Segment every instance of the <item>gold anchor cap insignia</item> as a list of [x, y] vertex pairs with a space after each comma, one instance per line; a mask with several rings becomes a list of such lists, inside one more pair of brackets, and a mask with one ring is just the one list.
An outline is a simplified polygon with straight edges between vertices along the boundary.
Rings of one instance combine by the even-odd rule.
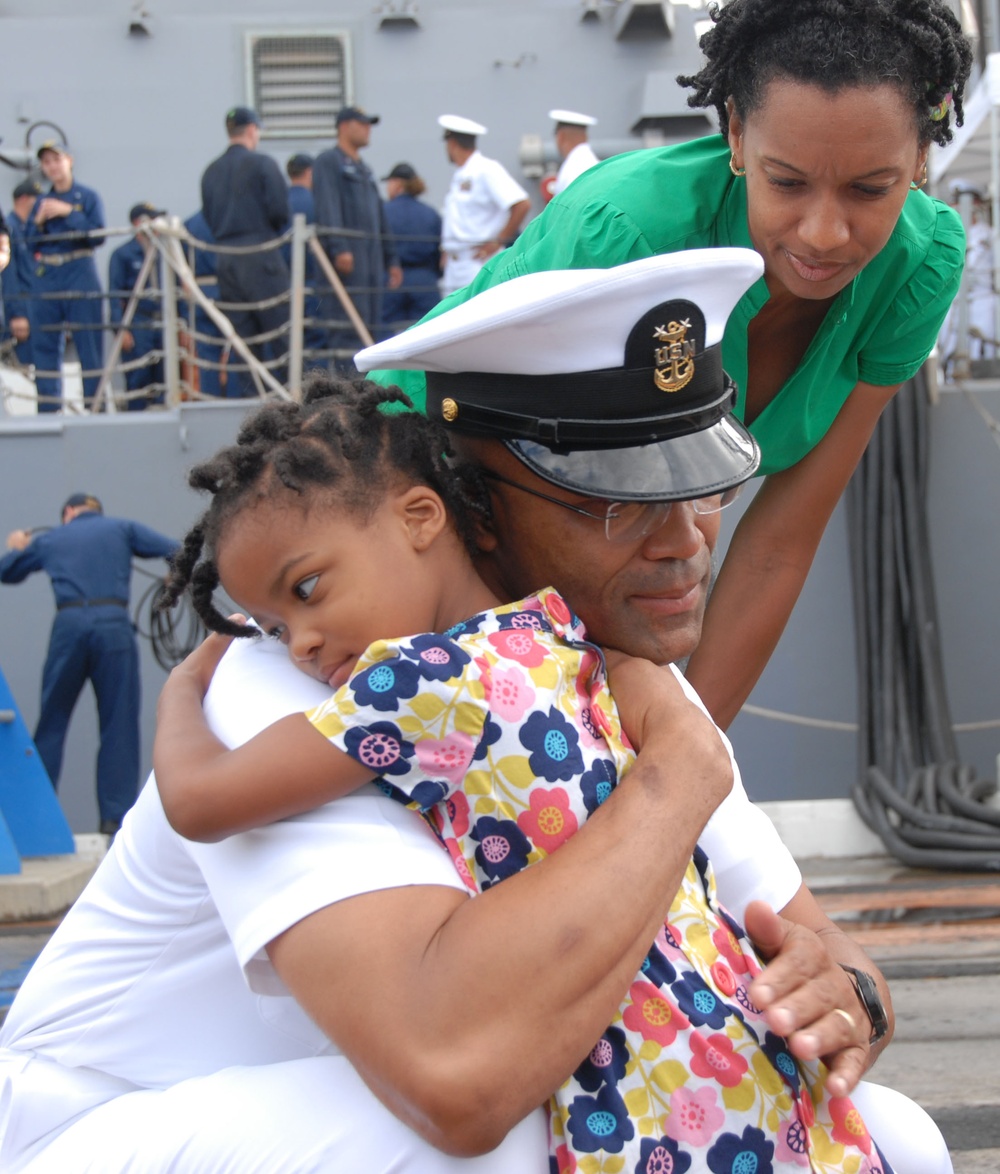
[[678, 321], [672, 320], [665, 326], [654, 327], [653, 338], [660, 345], [654, 348], [654, 380], [656, 387], [665, 392], [676, 392], [688, 384], [695, 373], [695, 342], [686, 340], [687, 332], [692, 328], [689, 318]]
[[458, 405], [454, 399], [450, 398], [446, 398], [442, 400], [441, 408], [443, 419], [448, 422], [452, 422], [458, 417], [459, 411]]

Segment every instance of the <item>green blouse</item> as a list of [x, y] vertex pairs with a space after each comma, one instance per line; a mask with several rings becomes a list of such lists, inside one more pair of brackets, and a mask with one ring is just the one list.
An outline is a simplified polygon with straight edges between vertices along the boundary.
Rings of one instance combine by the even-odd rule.
[[[933, 347], [941, 324], [959, 287], [965, 252], [964, 229], [955, 211], [916, 190], [909, 194], [893, 233], [880, 253], [837, 295], [798, 368], [750, 427], [762, 450], [761, 475], [794, 465], [822, 439], [857, 382], [886, 386], [902, 383], [918, 371]], [[530, 223], [513, 247], [494, 256], [472, 283], [439, 304], [429, 318], [489, 287], [529, 272], [562, 268], [604, 268], [653, 255], [694, 248], [730, 246], [752, 247], [748, 231], [745, 182], [730, 174], [728, 145], [720, 134], [676, 146], [638, 151], [613, 157], [587, 171]], [[747, 368], [747, 326], [769, 297], [763, 277], [738, 302], [726, 326], [723, 342], [723, 365], [739, 388], [735, 414], [744, 415]], [[400, 384], [423, 409], [424, 381], [422, 372], [379, 372], [379, 382]]]

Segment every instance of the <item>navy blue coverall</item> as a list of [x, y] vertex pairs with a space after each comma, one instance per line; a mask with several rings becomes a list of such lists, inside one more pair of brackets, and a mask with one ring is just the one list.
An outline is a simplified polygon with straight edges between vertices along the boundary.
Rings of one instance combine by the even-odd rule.
[[442, 221], [437, 211], [413, 196], [403, 193], [388, 201], [385, 207], [386, 220], [395, 239], [396, 248], [403, 273], [402, 285], [398, 289], [385, 291], [382, 316], [386, 324], [410, 324], [419, 320], [441, 300], [437, 285], [440, 274], [440, 241]]
[[[217, 325], [200, 306], [196, 305], [194, 313], [194, 328], [199, 335], [206, 335], [220, 340], [216, 343], [200, 338], [194, 339], [195, 354], [200, 363], [221, 365], [225, 345]], [[217, 277], [217, 255], [214, 250], [189, 246], [188, 261], [197, 279], [199, 288], [211, 301], [217, 301], [219, 297]], [[218, 366], [199, 366], [199, 390], [204, 395], [217, 397], [222, 395], [221, 371]], [[194, 239], [209, 244], [214, 244], [215, 240], [202, 211], [198, 210], [184, 221], [184, 227]], [[185, 321], [188, 312], [185, 304]]]
[[[286, 183], [276, 160], [235, 142], [205, 170], [201, 183], [203, 213], [217, 244], [243, 247], [262, 244], [283, 234], [289, 222], [289, 207]], [[229, 309], [225, 310], [238, 334], [245, 339], [287, 326], [289, 314], [288, 296], [290, 284], [289, 268], [279, 248], [239, 254], [219, 253], [217, 266], [220, 300], [225, 303], [252, 303], [286, 294], [286, 300], [260, 309]], [[227, 379], [227, 396], [255, 396], [257, 389], [248, 371]], [[260, 360], [287, 354], [287, 338], [279, 335], [271, 344], [254, 344], [252, 349]], [[271, 371], [282, 382], [286, 372], [279, 367]]]
[[[156, 292], [156, 268], [155, 264], [151, 275], [154, 280], [146, 287], [151, 291], [139, 298], [129, 329], [134, 341], [132, 350], [122, 350], [122, 360], [130, 362], [143, 358], [154, 351], [161, 351], [161, 356], [140, 367], [127, 370], [125, 374], [126, 387], [129, 392], [140, 392], [153, 385], [159, 385], [159, 390], [144, 396], [128, 397], [127, 409], [131, 411], [142, 410], [150, 403], [162, 403], [164, 398], [163, 337], [159, 298]], [[140, 240], [134, 237], [114, 250], [110, 257], [108, 273], [111, 323], [120, 326], [132, 292], [135, 288], [145, 257], [145, 251]]]
[[0, 583], [16, 584], [35, 571], [45, 571], [50, 577], [57, 607], [42, 677], [41, 710], [34, 737], [39, 754], [55, 787], [59, 781], [64, 743], [73, 709], [88, 678], [96, 695], [100, 732], [100, 747], [97, 760], [97, 795], [101, 823], [118, 825], [137, 797], [140, 767], [140, 684], [138, 650], [128, 607], [132, 557], [167, 558], [175, 552], [179, 543], [137, 522], [87, 511], [54, 529], [36, 535], [24, 550], [9, 550], [0, 560]]
[[[322, 227], [354, 229], [364, 236], [343, 236], [324, 234], [319, 240], [332, 263], [339, 253], [353, 253], [353, 273], [341, 279], [354, 304], [373, 336], [377, 336], [382, 322], [382, 297], [388, 268], [398, 265], [395, 245], [385, 215], [385, 210], [374, 175], [364, 162], [353, 158], [337, 145], [320, 153], [313, 163], [313, 188], [317, 224]], [[354, 329], [350, 326], [330, 331], [328, 340], [331, 347], [357, 350], [363, 345]], [[344, 320], [345, 312], [333, 294], [324, 299], [324, 318]]]
[[[22, 317], [29, 321], [29, 331], [33, 329], [32, 319], [33, 305], [32, 287], [34, 264], [27, 240], [27, 225], [13, 211], [7, 215], [6, 222], [11, 248], [10, 262], [1, 277], [4, 314], [7, 331], [13, 318]], [[16, 344], [15, 351], [18, 361], [28, 367], [33, 361], [33, 338], [30, 332], [29, 337], [23, 342]]]
[[[97, 389], [103, 365], [103, 323], [102, 289], [93, 255], [94, 249], [103, 243], [103, 237], [88, 234], [105, 227], [103, 204], [97, 193], [75, 181], [66, 193], [51, 191], [38, 198], [28, 222], [28, 244], [34, 259], [33, 291], [36, 299], [31, 321], [33, 340], [33, 359], [39, 371], [59, 372], [64, 351], [64, 329], [82, 325], [85, 329], [73, 329], [72, 334], [83, 370], [93, 372], [83, 377], [84, 397], [88, 407]], [[40, 412], [57, 411], [61, 406], [61, 379], [58, 373], [46, 376], [36, 376]], [[40, 226], [35, 223], [34, 216], [39, 202], [48, 195], [73, 206], [70, 215], [47, 220]]]

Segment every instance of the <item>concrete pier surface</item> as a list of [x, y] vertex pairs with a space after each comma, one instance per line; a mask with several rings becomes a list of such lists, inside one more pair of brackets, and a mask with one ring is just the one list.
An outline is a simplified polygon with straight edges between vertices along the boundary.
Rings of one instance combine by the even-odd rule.
[[[806, 880], [830, 916], [851, 930], [891, 979], [897, 1026], [894, 1040], [870, 1073], [872, 1079], [897, 1089], [920, 1103], [940, 1125], [951, 1151], [956, 1174], [999, 1174], [1000, 1162], [1000, 878], [989, 874], [935, 873], [908, 869], [885, 857], [800, 860]], [[30, 920], [0, 922], [0, 1019], [4, 1014], [28, 969], [58, 924], [58, 915]]]

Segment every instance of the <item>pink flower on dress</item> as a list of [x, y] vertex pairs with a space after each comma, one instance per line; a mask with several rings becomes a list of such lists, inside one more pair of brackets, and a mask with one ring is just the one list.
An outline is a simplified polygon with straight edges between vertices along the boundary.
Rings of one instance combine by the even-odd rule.
[[622, 1017], [624, 1024], [629, 1030], [637, 1032], [645, 1039], [652, 1040], [664, 1046], [672, 1044], [678, 1032], [691, 1026], [686, 1016], [664, 996], [660, 989], [648, 982], [639, 981], [632, 984], [629, 991], [630, 1004], [625, 1010]]
[[469, 735], [455, 731], [442, 740], [420, 740], [415, 745], [415, 757], [423, 773], [433, 779], [444, 779], [456, 786], [460, 784], [471, 762], [477, 745]]
[[543, 663], [547, 655], [546, 647], [534, 635], [532, 629], [512, 628], [499, 631], [488, 636], [488, 641], [502, 657], [517, 662], [527, 668], [536, 668]]
[[463, 836], [469, 829], [470, 824], [469, 815], [470, 810], [467, 797], [462, 791], [456, 791], [451, 794], [444, 803], [453, 829], [456, 836]]
[[693, 1090], [683, 1086], [672, 1092], [670, 1099], [670, 1113], [666, 1122], [666, 1135], [672, 1139], [699, 1147], [706, 1146], [725, 1121], [725, 1111], [719, 1107], [717, 1090], [712, 1085]]
[[570, 806], [570, 800], [566, 791], [559, 786], [549, 789], [538, 788], [530, 793], [529, 809], [521, 812], [517, 818], [518, 827], [540, 848], [549, 854], [560, 846], [578, 830], [578, 821]]
[[516, 667], [505, 668], [498, 666], [491, 671], [488, 680], [484, 678], [486, 689], [486, 698], [494, 714], [503, 721], [518, 724], [534, 702], [536, 694], [524, 673]]
[[666, 921], [656, 936], [656, 942], [667, 957], [683, 955], [683, 951], [680, 944], [684, 939], [680, 929]]
[[459, 877], [473, 893], [478, 893], [478, 889], [461, 849], [456, 839], [448, 837], [443, 842], [448, 851]]
[[829, 1109], [834, 1125], [832, 1132], [833, 1139], [841, 1144], [858, 1147], [866, 1155], [871, 1154], [871, 1138], [859, 1112], [848, 1097], [833, 1097], [829, 1103]]
[[740, 943], [730, 928], [723, 922], [712, 935], [712, 940], [715, 946], [728, 962], [732, 970], [738, 974], [748, 973], [749, 968], [747, 959], [742, 950]]
[[691, 1069], [696, 1075], [713, 1078], [725, 1087], [735, 1087], [739, 1085], [748, 1066], [747, 1061], [740, 1055], [734, 1051], [733, 1041], [721, 1033], [714, 1033], [706, 1039], [703, 1035], [693, 1034], [689, 1041], [692, 1053]]
[[800, 1166], [807, 1167], [811, 1164], [808, 1155], [808, 1132], [800, 1120], [796, 1117], [785, 1121], [779, 1130], [775, 1157], [779, 1163], [792, 1163]]
[[556, 1167], [558, 1174], [574, 1174], [577, 1170], [577, 1163], [574, 1155], [569, 1149], [565, 1142], [557, 1147], [555, 1154]]

